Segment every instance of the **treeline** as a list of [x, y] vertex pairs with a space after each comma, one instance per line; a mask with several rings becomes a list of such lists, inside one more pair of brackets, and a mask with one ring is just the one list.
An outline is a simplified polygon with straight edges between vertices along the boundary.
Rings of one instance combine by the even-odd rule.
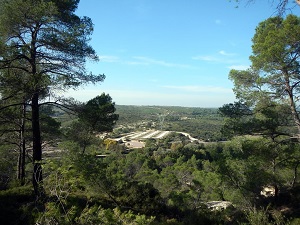
[[[7, 224], [30, 224], [34, 223], [47, 224], [222, 224], [299, 224], [298, 214], [299, 210], [299, 179], [297, 175], [297, 157], [299, 150], [299, 145], [293, 142], [279, 144], [275, 144], [269, 139], [261, 137], [238, 137], [229, 142], [224, 143], [204, 145], [192, 143], [184, 136], [179, 134], [172, 134], [165, 139], [159, 140], [151, 139], [147, 140], [145, 148], [135, 150], [123, 155], [122, 149], [115, 145], [106, 150], [106, 155], [99, 158], [95, 157], [95, 153], [101, 151], [104, 147], [104, 143], [98, 140], [86, 146], [86, 151], [82, 153], [80, 144], [75, 141], [64, 141], [59, 144], [59, 158], [46, 158], [44, 166], [44, 186], [47, 196], [43, 205], [45, 210], [39, 211], [36, 207], [32, 190], [28, 185], [21, 188], [9, 188], [5, 191], [1, 191], [1, 208], [0, 219]], [[219, 201], [228, 204], [224, 209], [210, 208], [212, 201]]]

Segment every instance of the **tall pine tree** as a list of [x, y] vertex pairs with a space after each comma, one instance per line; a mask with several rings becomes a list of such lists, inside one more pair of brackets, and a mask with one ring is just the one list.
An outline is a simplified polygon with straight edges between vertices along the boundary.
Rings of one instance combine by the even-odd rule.
[[[0, 0], [0, 76], [8, 76], [11, 72], [21, 75], [17, 83], [22, 84], [27, 83], [26, 94], [30, 108], [31, 116], [33, 156], [33, 175], [32, 180], [34, 189], [37, 197], [43, 193], [42, 181], [43, 181], [41, 164], [42, 156], [42, 144], [40, 124], [40, 105], [46, 95], [54, 97], [56, 89], [63, 90], [76, 87], [87, 82], [94, 83], [104, 81], [104, 75], [95, 75], [86, 71], [85, 64], [87, 59], [99, 60], [94, 50], [88, 43], [93, 30], [93, 25], [91, 19], [86, 17], [81, 18], [74, 14], [80, 0], [66, 0], [62, 1], [58, 0]], [[18, 88], [17, 84], [12, 87], [11, 95], [15, 94], [13, 90]], [[0, 101], [4, 101], [2, 94]]]

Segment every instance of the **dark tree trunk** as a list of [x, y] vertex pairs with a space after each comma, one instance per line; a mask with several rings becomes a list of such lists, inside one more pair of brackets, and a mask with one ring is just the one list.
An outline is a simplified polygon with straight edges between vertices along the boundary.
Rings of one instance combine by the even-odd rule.
[[297, 137], [300, 138], [300, 120], [299, 115], [296, 108], [295, 99], [294, 99], [295, 97], [293, 91], [293, 89], [290, 84], [290, 80], [289, 75], [287, 71], [284, 71], [285, 87], [286, 91], [288, 94], [290, 106], [291, 113], [293, 117], [293, 119], [298, 131], [298, 133]]
[[32, 99], [31, 98], [32, 104], [32, 127], [33, 147], [33, 180], [32, 180], [35, 193], [37, 198], [42, 196], [44, 193], [43, 186], [42, 165], [42, 157], [41, 136], [40, 130], [39, 111], [39, 94], [37, 91], [35, 94], [34, 92]]
[[297, 161], [294, 167], [294, 173], [293, 180], [291, 186], [293, 188], [294, 188], [298, 177], [298, 167], [300, 163], [300, 161]]
[[295, 124], [298, 130], [298, 138], [300, 138], [300, 119], [297, 111], [296, 108], [293, 98], [294, 97], [290, 95], [289, 97], [290, 99], [290, 103], [291, 113], [292, 113]]
[[21, 115], [22, 113], [20, 132], [20, 148], [18, 166], [18, 178], [20, 181], [21, 185], [24, 185], [25, 183], [25, 162], [26, 150], [25, 133], [26, 109], [25, 100], [23, 106], [22, 104]]

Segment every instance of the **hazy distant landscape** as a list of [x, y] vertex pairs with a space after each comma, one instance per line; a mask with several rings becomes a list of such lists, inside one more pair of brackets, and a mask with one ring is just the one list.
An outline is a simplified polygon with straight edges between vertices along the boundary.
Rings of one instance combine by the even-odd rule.
[[134, 106], [116, 105], [116, 111], [119, 115], [119, 119], [112, 135], [116, 136], [131, 131], [144, 131], [148, 129], [155, 129], [163, 131], [185, 132], [190, 134], [193, 137], [203, 141], [219, 141], [224, 140], [220, 132], [221, 126], [222, 128], [224, 118], [219, 113], [217, 108], [200, 108], [192, 107], [148, 106]]

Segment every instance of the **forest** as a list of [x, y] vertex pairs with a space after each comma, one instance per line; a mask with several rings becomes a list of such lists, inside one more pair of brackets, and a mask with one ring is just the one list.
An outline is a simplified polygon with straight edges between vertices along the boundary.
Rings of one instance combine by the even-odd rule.
[[[89, 224], [152, 225], [164, 224], [175, 225], [210, 224], [245, 225], [300, 225], [300, 180], [299, 176], [300, 154], [299, 136], [300, 132], [299, 100], [300, 88], [300, 41], [300, 18], [294, 15], [279, 14], [258, 24], [252, 42], [251, 68], [244, 70], [230, 70], [229, 78], [233, 83], [237, 101], [217, 108], [194, 108], [162, 106], [131, 106], [117, 105], [108, 93], [101, 93], [86, 102], [64, 97], [63, 91], [91, 83], [95, 84], [104, 81], [106, 75], [89, 73], [85, 67], [87, 60], [98, 61], [98, 55], [89, 43], [94, 25], [89, 17], [79, 17], [75, 13], [79, 0], [0, 0], [0, 223], [7, 225], [49, 225], [72, 224], [85, 225]], [[144, 139], [145, 147], [130, 149], [114, 139], [122, 134], [145, 129], [154, 129], [171, 131], [166, 137]], [[202, 142], [194, 141], [179, 132], [188, 133]]]
[[165, 130], [183, 132], [189, 133], [193, 137], [205, 141], [219, 141], [226, 140], [226, 136], [222, 135], [220, 131], [223, 125], [224, 119], [217, 109], [219, 108], [176, 107], [160, 106], [138, 106], [116, 105], [116, 110], [119, 116], [118, 122], [112, 135], [116, 134], [120, 132], [123, 133], [141, 129], [149, 129], [154, 128], [160, 130]]

